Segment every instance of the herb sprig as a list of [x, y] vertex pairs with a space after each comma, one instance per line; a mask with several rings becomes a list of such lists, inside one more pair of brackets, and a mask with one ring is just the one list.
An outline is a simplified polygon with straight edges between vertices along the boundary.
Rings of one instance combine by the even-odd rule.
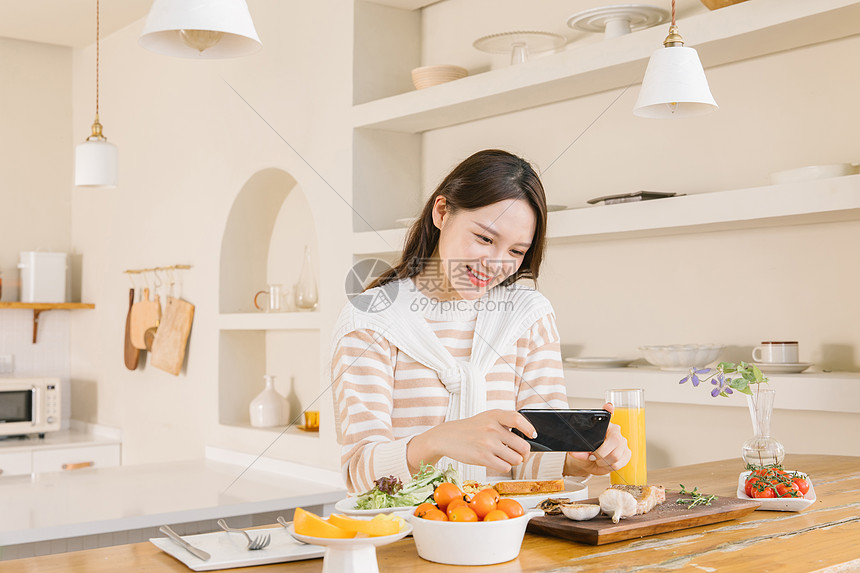
[[711, 505], [711, 502], [719, 498], [715, 495], [706, 495], [698, 492], [698, 488], [694, 487], [692, 491], [688, 491], [683, 484], [680, 484], [680, 495], [688, 495], [692, 497], [688, 498], [679, 498], [676, 502], [676, 504], [680, 504], [687, 505], [689, 510], [690, 509], [698, 505]]

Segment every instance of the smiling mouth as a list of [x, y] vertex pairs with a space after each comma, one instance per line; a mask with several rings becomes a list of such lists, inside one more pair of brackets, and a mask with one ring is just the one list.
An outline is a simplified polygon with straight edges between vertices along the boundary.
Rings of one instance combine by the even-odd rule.
[[492, 277], [474, 269], [467, 265], [466, 267], [469, 279], [475, 286], [482, 287], [486, 286], [490, 281]]

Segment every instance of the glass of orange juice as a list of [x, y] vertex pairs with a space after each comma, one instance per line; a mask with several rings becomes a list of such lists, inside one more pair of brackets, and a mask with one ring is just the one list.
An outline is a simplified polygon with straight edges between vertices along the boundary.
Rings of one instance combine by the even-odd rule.
[[615, 409], [610, 422], [618, 425], [622, 434], [626, 439], [632, 454], [631, 459], [627, 465], [617, 470], [611, 472], [610, 480], [612, 484], [647, 485], [646, 454], [646, 440], [644, 402], [644, 389], [614, 389], [606, 391], [606, 401], [612, 403]]

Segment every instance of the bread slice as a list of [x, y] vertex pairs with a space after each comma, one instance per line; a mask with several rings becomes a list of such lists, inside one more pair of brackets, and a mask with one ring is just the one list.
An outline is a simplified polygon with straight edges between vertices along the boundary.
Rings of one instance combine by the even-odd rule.
[[656, 506], [666, 501], [665, 488], [661, 485], [647, 485], [643, 486], [625, 485], [612, 485], [610, 489], [617, 489], [629, 493], [633, 496], [637, 503], [636, 510], [637, 515], [646, 513], [652, 510]]
[[555, 493], [564, 491], [564, 479], [558, 479], [556, 480], [538, 480], [536, 481], [522, 480], [499, 482], [491, 486], [501, 495], [523, 495], [549, 493]]

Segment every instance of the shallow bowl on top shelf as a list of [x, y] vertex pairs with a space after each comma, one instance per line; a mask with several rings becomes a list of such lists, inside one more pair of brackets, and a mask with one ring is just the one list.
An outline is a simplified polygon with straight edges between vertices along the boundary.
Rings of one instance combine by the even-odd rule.
[[463, 78], [468, 75], [468, 71], [464, 68], [454, 65], [431, 65], [414, 68], [411, 73], [414, 87], [418, 90]]
[[648, 362], [665, 370], [686, 370], [692, 367], [702, 367], [716, 360], [720, 353], [725, 347], [724, 345], [706, 344], [676, 344], [674, 345], [651, 345], [638, 347], [643, 351], [645, 358]]

